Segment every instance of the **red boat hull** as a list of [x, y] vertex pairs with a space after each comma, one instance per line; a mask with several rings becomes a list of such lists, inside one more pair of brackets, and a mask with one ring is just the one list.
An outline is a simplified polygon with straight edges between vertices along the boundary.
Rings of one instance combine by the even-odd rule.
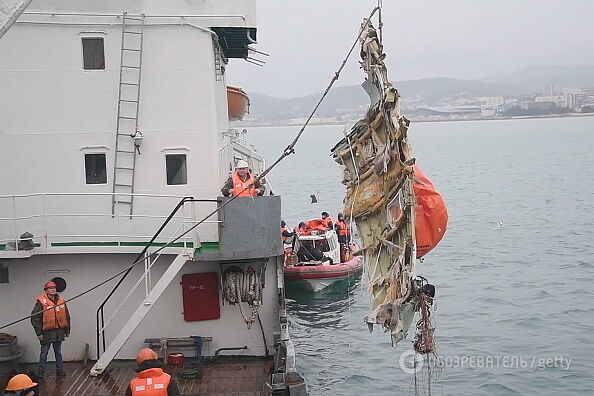
[[333, 265], [311, 265], [293, 266], [285, 267], [285, 279], [288, 281], [327, 278], [344, 278], [362, 270], [363, 266], [363, 258], [360, 256], [356, 256], [347, 262]]
[[363, 270], [363, 257], [355, 255], [352, 259], [346, 262], [333, 265], [313, 265], [285, 266], [284, 278], [288, 285], [300, 288], [310, 292], [317, 292], [326, 288], [336, 282], [349, 277]]

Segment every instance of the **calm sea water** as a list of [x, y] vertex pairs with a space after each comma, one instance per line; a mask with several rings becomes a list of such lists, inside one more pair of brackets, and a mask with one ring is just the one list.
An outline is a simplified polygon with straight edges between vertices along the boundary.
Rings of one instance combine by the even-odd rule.
[[[438, 351], [444, 365], [432, 387], [433, 395], [521, 395], [594, 394], [594, 158], [594, 117], [578, 118], [412, 124], [409, 135], [419, 164], [445, 198], [450, 216], [449, 228], [441, 244], [416, 268], [438, 288], [435, 318]], [[363, 280], [354, 279], [347, 285], [314, 295], [295, 293], [289, 295], [291, 328], [297, 350], [299, 369], [306, 377], [311, 395], [414, 394], [413, 376], [400, 368], [400, 356], [411, 349], [410, 337], [395, 348], [390, 347], [389, 337], [378, 328], [371, 334], [362, 320], [371, 305]], [[283, 216], [291, 226], [327, 211], [334, 217], [342, 209], [343, 187], [340, 183], [340, 171], [329, 155], [329, 149], [343, 136], [343, 126], [316, 126], [308, 128], [296, 149], [297, 153], [280, 164], [269, 177], [275, 192], [283, 196]], [[299, 130], [290, 127], [251, 128], [249, 136], [271, 163]], [[317, 194], [320, 203], [311, 205], [310, 194]]]

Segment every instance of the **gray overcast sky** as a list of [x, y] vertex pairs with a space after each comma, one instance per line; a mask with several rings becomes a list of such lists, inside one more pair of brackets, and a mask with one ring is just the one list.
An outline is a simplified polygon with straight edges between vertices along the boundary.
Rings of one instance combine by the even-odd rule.
[[[475, 78], [514, 71], [527, 66], [540, 65], [594, 65], [594, 0], [518, 0], [514, 1], [460, 0], [383, 0], [384, 44], [391, 80], [404, 80], [431, 77]], [[228, 69], [227, 84], [241, 86], [248, 92], [257, 92], [284, 98], [302, 96], [321, 91], [325, 88], [351, 46], [363, 18], [369, 15], [378, 0], [257, 0], [258, 43], [255, 47], [259, 50], [271, 54], [266, 58], [267, 64], [262, 68], [237, 59], [232, 60]], [[358, 84], [363, 80], [357, 64], [358, 54], [356, 50], [338, 82], [338, 86]]]

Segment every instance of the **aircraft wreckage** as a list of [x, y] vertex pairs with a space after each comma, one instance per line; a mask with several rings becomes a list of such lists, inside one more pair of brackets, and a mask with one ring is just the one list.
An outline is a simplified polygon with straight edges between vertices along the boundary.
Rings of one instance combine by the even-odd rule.
[[400, 113], [400, 95], [388, 79], [381, 42], [370, 20], [365, 20], [360, 38], [361, 48], [361, 66], [367, 76], [362, 86], [371, 98], [371, 104], [364, 117], [355, 124], [341, 141], [331, 150], [335, 159], [343, 168], [343, 182], [346, 186], [346, 192], [344, 214], [356, 228], [362, 246], [369, 283], [369, 290], [373, 297], [372, 311], [365, 319], [371, 331], [375, 325], [380, 325], [390, 332], [393, 346], [405, 338], [416, 313], [420, 316], [416, 326], [417, 333], [414, 340], [415, 351], [422, 354], [433, 353], [435, 349], [433, 336], [434, 328], [430, 317], [436, 289], [425, 278], [415, 275], [415, 262], [431, 250], [442, 238], [446, 230], [448, 216], [444, 201], [416, 164], [408, 137], [410, 121]]

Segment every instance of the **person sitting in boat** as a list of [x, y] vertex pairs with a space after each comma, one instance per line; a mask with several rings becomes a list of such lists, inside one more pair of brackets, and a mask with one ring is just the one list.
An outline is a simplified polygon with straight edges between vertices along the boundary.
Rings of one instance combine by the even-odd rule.
[[143, 348], [137, 354], [136, 361], [138, 365], [137, 372], [137, 376], [131, 381], [129, 386], [126, 391], [126, 396], [154, 395], [179, 396], [180, 392], [176, 384], [169, 374], [165, 373], [162, 368], [164, 364], [159, 361], [156, 353], [151, 348]]
[[334, 228], [333, 225], [333, 221], [330, 217], [328, 213], [329, 212], [323, 212], [321, 213], [322, 223], [326, 228], [328, 230], [330, 230]]
[[346, 222], [344, 217], [342, 213], [338, 213], [338, 219], [335, 225], [335, 229], [337, 234], [339, 243], [342, 244], [346, 244], [350, 243], [351, 238], [349, 225]]
[[313, 241], [305, 240], [307, 241], [301, 241], [301, 245], [297, 253], [298, 262], [303, 263], [313, 261], [318, 261], [322, 263], [328, 261], [331, 266], [333, 262], [332, 258], [328, 257], [323, 254], [324, 250], [323, 246], [315, 246]]
[[281, 225], [280, 230], [281, 234], [281, 238], [284, 244], [288, 244], [289, 245], [292, 243], [295, 232], [291, 232], [287, 226], [285, 221], [281, 219]]
[[221, 190], [222, 195], [226, 197], [232, 196], [249, 197], [260, 196], [264, 194], [264, 187], [260, 181], [255, 181], [255, 177], [250, 172], [248, 163], [244, 160], [239, 160], [235, 167], [235, 171], [231, 174]]
[[296, 233], [301, 236], [310, 235], [310, 232], [305, 222], [300, 222], [298, 226], [295, 230]]

